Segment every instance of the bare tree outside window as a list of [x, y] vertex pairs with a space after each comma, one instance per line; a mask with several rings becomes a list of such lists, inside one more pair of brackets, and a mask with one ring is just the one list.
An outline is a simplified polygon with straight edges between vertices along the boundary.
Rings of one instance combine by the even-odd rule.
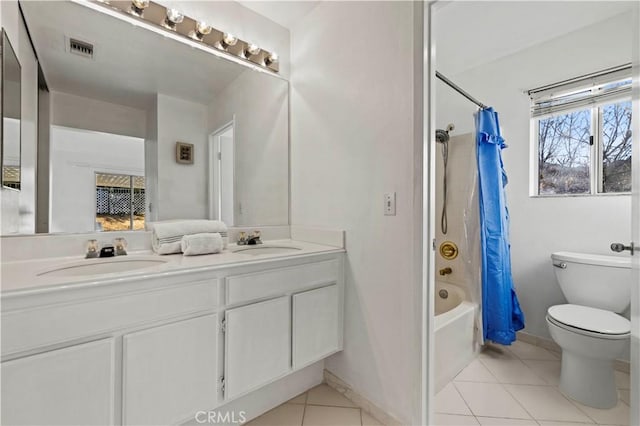
[[590, 156], [591, 110], [583, 110], [539, 120], [539, 132], [538, 167], [539, 173], [538, 186], [539, 194], [581, 194], [590, 192]]
[[[632, 144], [631, 119], [632, 110], [630, 101], [621, 101], [600, 106], [557, 115], [538, 120], [538, 195], [569, 194], [622, 193], [631, 192], [631, 166]], [[599, 117], [598, 126], [592, 126], [592, 117]], [[596, 179], [592, 179], [591, 171], [596, 173]], [[598, 129], [593, 135], [592, 128]]]
[[631, 101], [605, 105], [601, 108], [602, 120], [602, 192], [608, 193], [613, 192], [631, 192], [631, 170], [632, 136], [631, 126], [632, 110]]

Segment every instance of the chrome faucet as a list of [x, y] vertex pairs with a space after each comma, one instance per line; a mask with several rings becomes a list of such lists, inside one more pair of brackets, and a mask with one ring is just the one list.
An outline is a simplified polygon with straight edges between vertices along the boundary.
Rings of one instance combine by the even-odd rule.
[[95, 239], [89, 239], [87, 243], [87, 249], [85, 254], [85, 258], [97, 258], [99, 255], [99, 245], [97, 240]]
[[119, 237], [114, 239], [115, 254], [116, 256], [127, 255], [127, 251], [126, 250], [127, 244], [126, 239], [122, 237]]
[[261, 231], [257, 230], [255, 230], [251, 235], [247, 236], [245, 232], [240, 232], [237, 243], [237, 245], [251, 245], [262, 244], [261, 237]]
[[101, 247], [100, 243], [96, 239], [92, 239], [88, 240], [86, 249], [85, 258], [98, 258], [118, 256], [125, 255], [127, 254], [126, 250], [127, 244], [125, 238], [120, 237], [114, 239], [114, 245], [105, 244]]
[[451, 267], [447, 267], [439, 270], [439, 275], [444, 276], [452, 273], [452, 269]]

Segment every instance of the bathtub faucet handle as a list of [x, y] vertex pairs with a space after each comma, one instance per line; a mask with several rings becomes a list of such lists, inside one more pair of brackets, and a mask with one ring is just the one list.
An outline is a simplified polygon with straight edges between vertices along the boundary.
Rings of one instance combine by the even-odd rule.
[[452, 273], [452, 269], [451, 267], [447, 267], [439, 270], [439, 274], [440, 276], [444, 276]]

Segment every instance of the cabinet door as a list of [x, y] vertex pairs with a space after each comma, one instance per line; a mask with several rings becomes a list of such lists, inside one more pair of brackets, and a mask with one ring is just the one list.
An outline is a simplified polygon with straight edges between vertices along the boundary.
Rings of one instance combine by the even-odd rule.
[[145, 330], [123, 336], [123, 413], [124, 424], [173, 424], [187, 419], [200, 410], [208, 410], [214, 407], [217, 401], [217, 370], [218, 324], [217, 315], [212, 314]]
[[293, 295], [293, 367], [296, 369], [323, 358], [340, 349], [340, 311], [338, 287], [336, 284], [300, 293]]
[[106, 339], [13, 360], [2, 363], [2, 410], [1, 423], [5, 425], [106, 425], [113, 424], [114, 402], [114, 339]]
[[256, 388], [290, 371], [290, 299], [286, 296], [229, 310], [225, 314], [226, 326], [225, 341], [225, 399], [233, 398]]

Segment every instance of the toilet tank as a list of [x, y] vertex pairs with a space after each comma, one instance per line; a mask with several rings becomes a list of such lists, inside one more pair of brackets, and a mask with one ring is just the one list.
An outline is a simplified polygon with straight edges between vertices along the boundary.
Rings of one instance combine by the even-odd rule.
[[624, 312], [630, 304], [631, 280], [631, 261], [629, 257], [624, 257], [568, 252], [558, 252], [551, 255], [554, 271], [559, 285], [568, 303], [598, 308], [618, 313]]

